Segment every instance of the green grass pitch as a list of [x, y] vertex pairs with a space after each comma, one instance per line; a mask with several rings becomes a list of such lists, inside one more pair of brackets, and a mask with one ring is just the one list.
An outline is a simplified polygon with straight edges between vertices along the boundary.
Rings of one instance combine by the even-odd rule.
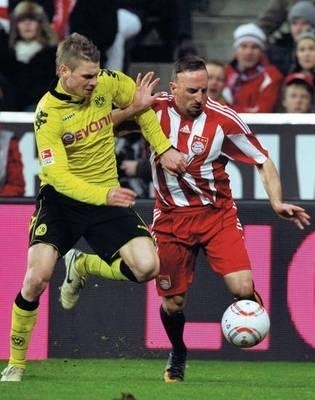
[[[219, 400], [223, 399], [252, 400], [283, 400], [287, 399], [310, 400], [315, 399], [315, 364], [311, 362], [274, 362], [208, 361], [188, 360], [185, 383], [165, 384], [162, 379], [165, 360], [107, 359], [102, 360], [80, 359], [50, 359], [46, 361], [29, 361], [23, 382], [0, 382], [0, 400], [117, 400], [121, 398], [121, 393], [130, 393], [138, 400]], [[0, 369], [4, 368], [7, 364], [1, 360]]]

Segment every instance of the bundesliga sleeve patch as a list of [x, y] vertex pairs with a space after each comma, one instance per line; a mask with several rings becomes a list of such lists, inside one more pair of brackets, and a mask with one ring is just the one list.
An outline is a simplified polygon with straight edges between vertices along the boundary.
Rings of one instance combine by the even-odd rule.
[[54, 159], [52, 149], [45, 149], [40, 152], [40, 156], [42, 165], [46, 166], [49, 165], [54, 164]]

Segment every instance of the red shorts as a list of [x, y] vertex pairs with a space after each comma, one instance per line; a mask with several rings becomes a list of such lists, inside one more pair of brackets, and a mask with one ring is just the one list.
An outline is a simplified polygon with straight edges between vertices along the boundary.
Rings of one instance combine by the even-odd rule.
[[228, 209], [217, 209], [207, 206], [185, 209], [178, 208], [169, 212], [164, 212], [159, 209], [154, 209], [154, 219], [151, 229], [156, 242], [160, 259], [160, 272], [157, 278], [157, 286], [158, 294], [162, 296], [181, 294], [187, 291], [188, 285], [192, 282], [198, 251], [203, 248], [209, 264], [215, 272], [223, 276], [232, 272], [251, 269], [250, 262], [244, 240], [242, 227], [237, 215], [237, 209], [235, 205]]

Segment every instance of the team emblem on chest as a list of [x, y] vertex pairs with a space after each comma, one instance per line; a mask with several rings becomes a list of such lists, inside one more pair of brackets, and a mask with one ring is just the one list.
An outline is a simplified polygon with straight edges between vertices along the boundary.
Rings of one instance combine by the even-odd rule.
[[207, 146], [208, 140], [207, 138], [202, 136], [194, 135], [191, 145], [191, 150], [194, 154], [198, 155], [202, 154], [205, 150]]
[[101, 107], [104, 104], [105, 100], [104, 96], [99, 95], [95, 96], [94, 101], [94, 102], [97, 107]]

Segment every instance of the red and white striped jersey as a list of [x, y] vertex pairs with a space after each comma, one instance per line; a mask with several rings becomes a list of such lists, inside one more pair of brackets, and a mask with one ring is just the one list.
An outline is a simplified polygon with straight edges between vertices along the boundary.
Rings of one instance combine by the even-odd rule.
[[164, 92], [157, 100], [153, 106], [165, 134], [170, 140], [173, 146], [185, 155], [188, 163], [187, 171], [176, 178], [163, 170], [159, 162], [159, 158], [152, 148], [150, 158], [153, 180], [158, 207], [168, 206], [181, 207], [193, 206], [212, 205], [216, 207], [230, 206], [233, 201], [230, 186], [229, 176], [225, 170], [226, 163], [230, 160], [251, 164], [263, 164], [269, 154], [262, 146], [249, 128], [233, 110], [208, 98], [201, 114], [193, 120], [180, 115], [172, 96]]

